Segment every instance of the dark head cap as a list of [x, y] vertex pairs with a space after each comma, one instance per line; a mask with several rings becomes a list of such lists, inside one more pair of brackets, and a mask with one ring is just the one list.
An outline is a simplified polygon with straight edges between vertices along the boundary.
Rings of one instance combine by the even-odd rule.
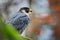
[[25, 10], [26, 13], [29, 13], [30, 9], [27, 7], [23, 7], [18, 11], [22, 12], [22, 10]]

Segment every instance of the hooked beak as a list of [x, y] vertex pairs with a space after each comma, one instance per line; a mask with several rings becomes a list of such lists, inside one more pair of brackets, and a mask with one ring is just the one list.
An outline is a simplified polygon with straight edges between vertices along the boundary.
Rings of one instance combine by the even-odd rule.
[[32, 12], [31, 8], [28, 14], [30, 15]]
[[27, 14], [30, 15], [32, 13], [30, 12]]

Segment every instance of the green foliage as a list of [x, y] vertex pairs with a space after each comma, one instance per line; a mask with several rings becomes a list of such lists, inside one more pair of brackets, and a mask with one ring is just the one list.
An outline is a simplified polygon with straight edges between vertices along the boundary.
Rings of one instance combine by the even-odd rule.
[[23, 37], [12, 27], [13, 26], [9, 24], [5, 24], [2, 20], [2, 17], [0, 13], [0, 40], [31, 40], [31, 39]]

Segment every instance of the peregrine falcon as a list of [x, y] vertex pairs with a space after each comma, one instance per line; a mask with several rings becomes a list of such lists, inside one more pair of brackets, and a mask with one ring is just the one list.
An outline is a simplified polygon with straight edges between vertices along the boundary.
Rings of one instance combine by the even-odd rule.
[[30, 20], [30, 17], [29, 16], [32, 11], [27, 7], [22, 7], [19, 11], [15, 13], [10, 15], [8, 19], [9, 22], [7, 22], [13, 25], [14, 28], [15, 26], [15, 30], [16, 29], [21, 32], [20, 33], [24, 32], [23, 31], [27, 26]]

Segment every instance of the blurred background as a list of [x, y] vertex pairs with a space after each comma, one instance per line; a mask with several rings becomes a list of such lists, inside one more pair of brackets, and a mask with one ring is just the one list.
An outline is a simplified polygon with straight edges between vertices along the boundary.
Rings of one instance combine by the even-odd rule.
[[26, 37], [32, 38], [34, 40], [60, 40], [60, 0], [0, 0], [0, 11], [2, 15], [4, 20], [2, 21], [7, 22], [8, 20], [8, 16], [19, 11], [20, 8], [24, 7], [28, 7], [32, 9], [32, 14], [30, 16], [31, 21], [25, 31], [26, 31], [26, 35], [25, 33]]

